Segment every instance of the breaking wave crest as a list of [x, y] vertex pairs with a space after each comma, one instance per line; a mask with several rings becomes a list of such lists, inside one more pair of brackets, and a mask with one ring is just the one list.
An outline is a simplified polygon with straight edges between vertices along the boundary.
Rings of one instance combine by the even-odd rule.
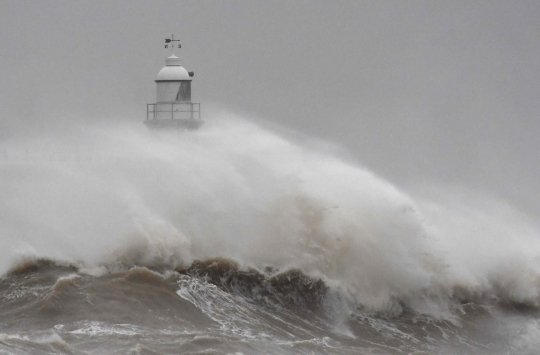
[[[57, 278], [44, 300], [52, 300], [80, 278], [85, 276], [102, 277], [111, 274], [122, 275], [127, 281], [145, 283], [162, 282], [166, 279], [175, 280], [189, 280], [188, 285], [193, 286], [192, 282], [219, 288], [224, 292], [273, 307], [293, 309], [297, 312], [312, 312], [329, 316], [334, 312], [341, 313], [345, 310], [350, 315], [359, 313], [385, 317], [399, 317], [405, 314], [424, 314], [446, 320], [459, 322], [459, 317], [469, 305], [508, 307], [522, 309], [540, 310], [537, 299], [522, 301], [502, 286], [496, 284], [482, 292], [476, 292], [459, 285], [455, 285], [444, 293], [436, 294], [430, 290], [425, 290], [417, 299], [393, 297], [391, 307], [376, 309], [368, 308], [359, 300], [346, 293], [340, 285], [324, 277], [309, 275], [298, 269], [281, 269], [271, 266], [257, 268], [241, 265], [237, 260], [221, 258], [213, 258], [202, 260], [194, 260], [190, 265], [175, 266], [180, 263], [165, 265], [162, 261], [151, 265], [126, 264], [124, 260], [96, 265], [43, 258], [35, 258], [21, 261], [13, 266], [5, 275], [8, 279], [33, 276], [45, 277], [50, 274], [54, 275], [60, 270], [65, 275]], [[429, 310], [414, 307], [421, 301], [425, 304], [437, 305]], [[434, 308], [438, 311], [444, 308], [446, 313], [435, 313]], [[182, 275], [190, 278], [184, 279]]]
[[[285, 134], [230, 115], [214, 117], [198, 132], [150, 132], [125, 125], [74, 130], [69, 141], [57, 136], [57, 144], [35, 138], [11, 142], [5, 149], [39, 151], [47, 157], [63, 151], [63, 159], [16, 159], [1, 162], [0, 171], [4, 187], [0, 201], [1, 227], [0, 271], [8, 279], [31, 273], [45, 273], [59, 267], [71, 270], [55, 289], [61, 293], [82, 281], [69, 275], [97, 278], [126, 273], [132, 277], [189, 277], [166, 291], [200, 306], [196, 290], [215, 290], [213, 297], [236, 296], [273, 307], [332, 315], [336, 324], [345, 324], [350, 315], [377, 315], [383, 317], [403, 317], [411, 313], [459, 324], [466, 306], [472, 303], [482, 306], [502, 305], [537, 308], [540, 304], [540, 240], [537, 226], [529, 217], [503, 201], [469, 191], [439, 187], [407, 194], [349, 159], [337, 148], [312, 140], [296, 141]], [[70, 157], [65, 152], [78, 152]]]
[[328, 288], [322, 280], [310, 278], [298, 270], [279, 271], [269, 267], [262, 272], [251, 268], [241, 268], [238, 263], [231, 260], [221, 259], [211, 259], [202, 261], [196, 261], [186, 269], [177, 270], [183, 274], [198, 278], [217, 286], [231, 293], [237, 294], [250, 299], [276, 305], [294, 307], [301, 307], [307, 309], [316, 309], [323, 304]]
[[[351, 303], [349, 299], [319, 278], [314, 278], [296, 270], [278, 270], [269, 267], [261, 270], [240, 266], [235, 260], [220, 258], [194, 261], [191, 265], [173, 269], [152, 269], [136, 266], [121, 271], [118, 264], [101, 265], [102, 273], [91, 275], [87, 266], [46, 259], [38, 259], [13, 268], [0, 282], [3, 309], [10, 309], [9, 323], [22, 319], [31, 323], [23, 327], [29, 334], [0, 336], [0, 346], [17, 347], [43, 343], [43, 339], [71, 339], [77, 337], [93, 344], [91, 348], [111, 349], [117, 338], [131, 339], [134, 348], [156, 349], [154, 340], [169, 336], [174, 344], [186, 343], [174, 351], [185, 353], [195, 344], [205, 347], [221, 344], [234, 344], [240, 340], [249, 352], [254, 350], [247, 344], [272, 345], [270, 349], [276, 353], [355, 353], [360, 350], [389, 354], [446, 348], [451, 350], [439, 354], [467, 353], [487, 354], [499, 349], [524, 349], [523, 354], [534, 354], [538, 324], [531, 320], [523, 325], [501, 326], [497, 323], [516, 312], [526, 318], [540, 313], [539, 309], [498, 300], [478, 298], [473, 302], [456, 294], [452, 300], [454, 317], [441, 318], [419, 313], [402, 302], [399, 310], [372, 312], [359, 303]], [[56, 329], [36, 335], [31, 330], [37, 324]], [[133, 342], [140, 337], [147, 339], [151, 345]], [[61, 348], [56, 353], [71, 353], [71, 348]], [[516, 337], [508, 331], [518, 332]]]

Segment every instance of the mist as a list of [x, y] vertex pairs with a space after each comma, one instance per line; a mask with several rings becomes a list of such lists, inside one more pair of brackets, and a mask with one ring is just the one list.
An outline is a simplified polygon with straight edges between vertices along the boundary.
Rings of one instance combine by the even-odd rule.
[[95, 3], [73, 2], [36, 3], [31, 1], [3, 1], [1, 5], [0, 50], [2, 54], [0, 97], [1, 136], [3, 140], [33, 131], [40, 132], [60, 120], [106, 121], [113, 117], [122, 117], [139, 123], [144, 117], [144, 105], [154, 100], [154, 77], [167, 54], [162, 45], [163, 39], [174, 32], [184, 45], [179, 54], [185, 67], [196, 72], [193, 91], [194, 100], [203, 103], [203, 110], [223, 107], [249, 117], [260, 117], [289, 129], [340, 145], [362, 164], [406, 190], [417, 190], [431, 184], [449, 185], [458, 190], [475, 190], [505, 201], [536, 216], [540, 211], [535, 192], [539, 190], [538, 132], [539, 52], [538, 5], [534, 2], [427, 2], [417, 1], [404, 4], [381, 1], [375, 3], [275, 2], [270, 3], [216, 2], [149, 3], [143, 1]]

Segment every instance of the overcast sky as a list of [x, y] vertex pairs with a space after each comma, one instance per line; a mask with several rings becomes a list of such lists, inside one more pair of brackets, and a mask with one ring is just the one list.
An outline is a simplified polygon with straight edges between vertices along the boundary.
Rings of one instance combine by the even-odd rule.
[[426, 183], [449, 184], [482, 190], [503, 198], [538, 215], [540, 184], [540, 119], [540, 1], [139, 1], [76, 1], [0, 0], [0, 137], [9, 138], [26, 125], [41, 126], [60, 117], [98, 121], [130, 116], [137, 125], [145, 118], [146, 103], [155, 102], [155, 77], [169, 52], [164, 49], [164, 40], [173, 33], [182, 40], [181, 59], [187, 70], [194, 71], [193, 100], [202, 103], [203, 111], [222, 107], [249, 117], [258, 117], [305, 134], [321, 138], [345, 147], [361, 163], [404, 189]]

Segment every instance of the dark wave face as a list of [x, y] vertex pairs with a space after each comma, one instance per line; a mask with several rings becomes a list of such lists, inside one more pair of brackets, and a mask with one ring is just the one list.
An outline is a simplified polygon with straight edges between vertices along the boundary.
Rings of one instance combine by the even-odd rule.
[[80, 266], [40, 259], [14, 267], [0, 282], [0, 354], [276, 354], [534, 354], [536, 349], [528, 349], [527, 328], [521, 329], [515, 325], [525, 322], [537, 327], [539, 316], [538, 309], [508, 304], [459, 304], [459, 317], [451, 322], [405, 310], [400, 315], [371, 314], [363, 311], [361, 306], [349, 304], [320, 280], [313, 279], [296, 270], [291, 271], [242, 269], [234, 261], [222, 259], [197, 261], [187, 268], [157, 271], [142, 267], [95, 276], [84, 273]]
[[533, 219], [503, 201], [472, 191], [432, 186], [411, 196], [339, 154], [339, 150], [307, 139], [299, 143], [239, 117], [216, 115], [196, 132], [153, 132], [127, 124], [93, 127], [66, 128], [46, 135], [1, 142], [6, 158], [0, 161], [0, 354], [443, 354], [537, 354], [540, 347], [540, 232]]

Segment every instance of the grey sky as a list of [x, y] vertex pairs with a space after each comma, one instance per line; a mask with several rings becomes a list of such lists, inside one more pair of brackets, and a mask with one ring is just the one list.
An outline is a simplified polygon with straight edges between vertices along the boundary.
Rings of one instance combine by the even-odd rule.
[[403, 188], [429, 182], [465, 186], [487, 191], [505, 198], [534, 213], [540, 213], [540, 203], [537, 197], [540, 190], [540, 124], [538, 117], [540, 106], [540, 1], [110, 1], [0, 1], [0, 128], [4, 139], [30, 125], [38, 127], [61, 117], [94, 120], [110, 119], [118, 116], [131, 117], [138, 125], [145, 117], [145, 104], [155, 100], [155, 77], [168, 53], [163, 47], [164, 38], [173, 33], [183, 41], [179, 54], [186, 68], [195, 72], [192, 97], [205, 108], [224, 107], [247, 116], [256, 116], [301, 132], [335, 142], [347, 148], [358, 161]]

